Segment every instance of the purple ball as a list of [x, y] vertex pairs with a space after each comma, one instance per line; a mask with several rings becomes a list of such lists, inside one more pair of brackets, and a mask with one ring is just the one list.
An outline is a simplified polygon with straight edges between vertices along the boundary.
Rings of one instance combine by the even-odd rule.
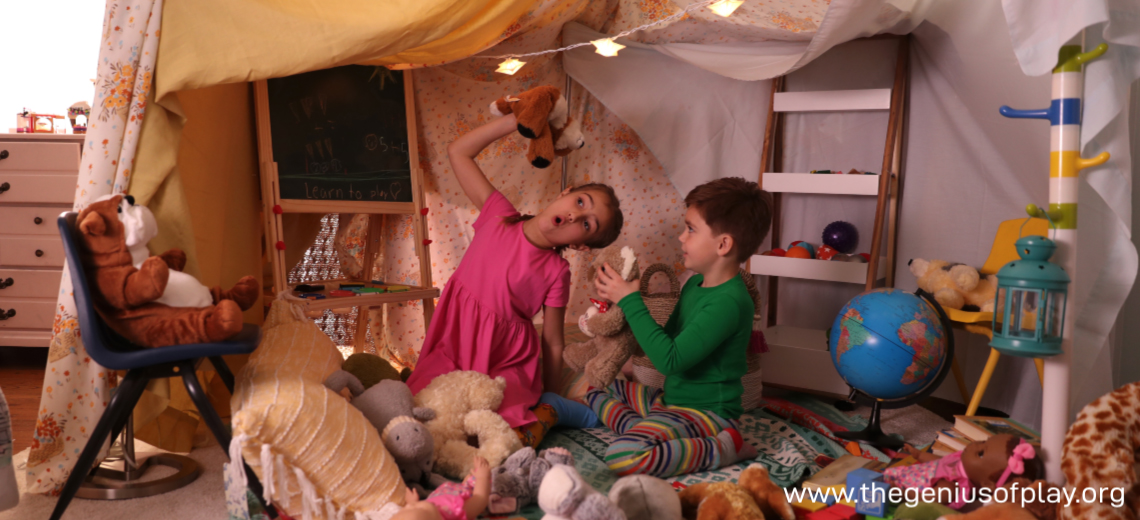
[[827, 225], [824, 230], [822, 236], [822, 242], [840, 252], [846, 254], [850, 254], [857, 248], [859, 240], [859, 235], [857, 229], [850, 223], [843, 221], [836, 221]]

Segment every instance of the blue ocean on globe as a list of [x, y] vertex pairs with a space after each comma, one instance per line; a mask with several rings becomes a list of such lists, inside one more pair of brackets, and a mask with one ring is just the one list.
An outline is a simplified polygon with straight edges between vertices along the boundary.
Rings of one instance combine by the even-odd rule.
[[833, 363], [841, 377], [852, 387], [874, 398], [888, 400], [901, 399], [915, 394], [927, 386], [938, 374], [947, 360], [946, 332], [943, 328], [937, 311], [926, 301], [910, 292], [894, 289], [877, 289], [856, 296], [842, 308], [835, 320], [830, 335], [830, 350]]

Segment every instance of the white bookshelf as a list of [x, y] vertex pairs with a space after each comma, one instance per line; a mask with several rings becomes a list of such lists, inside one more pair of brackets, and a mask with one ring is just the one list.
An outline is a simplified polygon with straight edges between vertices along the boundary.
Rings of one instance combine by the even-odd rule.
[[[868, 263], [782, 257], [762, 255], [753, 255], [750, 266], [752, 274], [847, 283], [860, 284], [866, 284]], [[887, 263], [886, 257], [880, 257], [877, 270], [876, 280], [884, 279], [886, 275]]]
[[769, 192], [782, 193], [878, 196], [880, 175], [833, 174], [786, 173], [763, 173], [763, 188]]
[[890, 110], [891, 89], [882, 89], [844, 90], [801, 92], [779, 92], [774, 95], [773, 111], [778, 112], [804, 112], [849, 111]]

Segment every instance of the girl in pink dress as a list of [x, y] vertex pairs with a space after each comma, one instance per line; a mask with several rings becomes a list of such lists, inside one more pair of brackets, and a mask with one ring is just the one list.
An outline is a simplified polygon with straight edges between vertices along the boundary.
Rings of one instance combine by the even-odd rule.
[[[463, 190], [482, 212], [473, 225], [476, 234], [456, 271], [445, 286], [424, 341], [415, 370], [407, 382], [413, 393], [417, 393], [437, 376], [459, 370], [471, 370], [506, 379], [505, 397], [497, 412], [519, 433], [525, 444], [537, 444], [542, 434], [526, 435], [527, 426], [537, 421], [532, 409], [538, 402], [544, 387], [555, 392], [562, 368], [563, 326], [570, 287], [569, 263], [559, 254], [566, 248], [582, 251], [609, 246], [619, 236], [623, 221], [618, 201], [611, 187], [603, 184], [590, 184], [567, 189], [537, 216], [523, 215], [492, 186], [474, 159], [489, 144], [517, 129], [515, 115], [507, 114], [462, 136], [448, 146], [449, 160]], [[541, 309], [544, 317], [541, 338], [531, 320]], [[544, 376], [540, 380], [540, 356]]]

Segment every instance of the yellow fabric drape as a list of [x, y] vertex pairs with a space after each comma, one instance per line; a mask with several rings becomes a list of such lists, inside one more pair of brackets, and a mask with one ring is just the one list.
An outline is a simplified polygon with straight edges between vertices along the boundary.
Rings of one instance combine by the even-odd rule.
[[164, 14], [158, 64], [157, 91], [160, 101], [165, 93], [219, 84], [258, 80], [348, 64], [371, 63], [389, 65], [408, 63], [440, 63], [478, 53], [502, 34], [534, 4], [535, 0], [498, 0], [475, 2], [468, 0], [336, 0], [332, 1], [294, 0], [260, 1], [252, 0], [196, 0], [192, 2], [170, 2]]

